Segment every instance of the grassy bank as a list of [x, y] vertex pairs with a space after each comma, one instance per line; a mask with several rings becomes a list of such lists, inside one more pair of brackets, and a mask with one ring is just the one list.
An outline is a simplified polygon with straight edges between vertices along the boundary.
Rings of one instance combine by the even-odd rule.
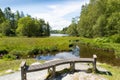
[[[23, 60], [14, 60], [8, 61], [1, 59], [0, 62], [0, 75], [7, 74], [6, 71], [7, 70], [12, 69], [10, 70], [17, 71], [20, 69], [20, 65]], [[38, 61], [34, 59], [26, 59], [27, 66], [28, 65], [30, 65], [32, 63]], [[43, 63], [45, 61], [40, 61], [38, 62]]]
[[89, 45], [92, 47], [99, 48], [99, 49], [108, 50], [108, 51], [111, 50], [109, 51], [113, 50], [115, 52], [115, 56], [118, 58], [120, 58], [120, 43], [109, 42], [108, 43], [107, 38], [95, 38], [91, 39], [87, 38], [82, 38], [80, 39], [81, 43], [83, 43]]
[[102, 75], [104, 76], [109, 80], [120, 80], [120, 67], [117, 67], [106, 64], [101, 64], [100, 66], [108, 70], [112, 75]]
[[[10, 54], [19, 54], [21, 56], [27, 56], [29, 55], [38, 53], [39, 54], [44, 54], [49, 52], [58, 51], [68, 51], [69, 49], [69, 44], [72, 43], [68, 41], [71, 40], [80, 40], [80, 43], [82, 43], [86, 45], [90, 45], [90, 46], [102, 49], [106, 49], [111, 50], [113, 49], [115, 52], [116, 57], [120, 57], [120, 45], [119, 43], [107, 42], [100, 41], [97, 39], [80, 38], [78, 37], [55, 37], [39, 38], [25, 38], [11, 37], [9, 37], [4, 38], [0, 38], [0, 53], [6, 52]], [[7, 60], [8, 61], [1, 59], [0, 60], [0, 75], [5, 74], [5, 71], [9, 69], [16, 70], [14, 71], [18, 70], [20, 64], [22, 60], [21, 59], [17, 60], [9, 60], [11, 61]], [[110, 80], [119, 80], [120, 73], [120, 69], [119, 67], [109, 66], [111, 65], [102, 64], [101, 66], [106, 68], [106, 69], [112, 73], [112, 76], [104, 75], [102, 75], [106, 77]], [[27, 63], [30, 64], [33, 62], [37, 61], [33, 59], [27, 59]]]
[[7, 37], [5, 38], [0, 38], [0, 53], [8, 53], [21, 56], [23, 57], [23, 56], [25, 57], [29, 55], [40, 54], [44, 54], [49, 52], [60, 51], [68, 51], [69, 49], [69, 40], [79, 39], [76, 37], [55, 37], [39, 38], [26, 38], [10, 37], [9, 38]]
[[21, 55], [25, 56], [29, 55], [38, 54], [38, 53], [40, 54], [44, 54], [49, 52], [60, 51], [68, 51], [69, 49], [69, 44], [70, 44], [69, 40], [77, 40], [75, 39], [81, 40], [79, 41], [88, 45], [92, 45], [90, 46], [98, 48], [107, 49], [113, 50], [115, 51], [115, 55], [118, 57], [120, 57], [120, 45], [119, 43], [107, 42], [107, 41], [104, 37], [103, 39], [101, 38], [90, 39], [86, 38], [72, 37], [55, 37], [39, 38], [23, 38], [19, 37], [21, 38], [17, 37], [7, 37], [5, 38], [0, 38], [0, 53], [5, 53], [3, 52], [7, 53], [19, 55], [21, 56]]

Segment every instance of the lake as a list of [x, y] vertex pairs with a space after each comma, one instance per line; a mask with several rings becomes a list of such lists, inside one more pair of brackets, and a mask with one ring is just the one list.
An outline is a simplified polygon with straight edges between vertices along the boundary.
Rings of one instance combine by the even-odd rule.
[[67, 34], [50, 34], [51, 38], [53, 36], [60, 36], [58, 37], [65, 36], [70, 36]]

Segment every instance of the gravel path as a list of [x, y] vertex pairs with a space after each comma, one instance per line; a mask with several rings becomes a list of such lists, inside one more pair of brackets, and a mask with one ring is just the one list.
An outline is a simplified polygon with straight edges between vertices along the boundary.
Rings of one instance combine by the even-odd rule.
[[[99, 75], [94, 74], [90, 73], [89, 74], [84, 72], [83, 72], [79, 71], [81, 72], [76, 72], [73, 74], [67, 74], [60, 80], [107, 80], [103, 78]], [[27, 74], [27, 80], [44, 80], [46, 78], [47, 74], [47, 70], [41, 70], [43, 71], [39, 71], [28, 73]], [[2, 76], [0, 76], [0, 80], [21, 80], [21, 75], [20, 71], [13, 73]], [[88, 70], [86, 69], [93, 67], [89, 65], [84, 63], [78, 63], [74, 66], [76, 66], [76, 69], [81, 70]], [[57, 72], [58, 71], [62, 70], [66, 68], [69, 68], [70, 67], [69, 64], [64, 64], [66, 65], [61, 65], [56, 67]], [[106, 69], [98, 68], [101, 70], [105, 70]], [[60, 79], [55, 79], [58, 80]]]

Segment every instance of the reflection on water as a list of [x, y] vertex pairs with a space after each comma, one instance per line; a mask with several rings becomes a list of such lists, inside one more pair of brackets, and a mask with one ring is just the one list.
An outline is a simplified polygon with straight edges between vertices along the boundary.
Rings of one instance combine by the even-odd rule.
[[76, 45], [73, 49], [72, 51], [73, 55], [81, 57], [80, 56], [80, 49], [78, 45]]
[[120, 58], [116, 58], [115, 56], [115, 52], [112, 50], [105, 49], [107, 50], [100, 48], [94, 47], [90, 45], [86, 45], [81, 43], [79, 44], [78, 44], [80, 48], [80, 57], [84, 58], [89, 57], [91, 58], [93, 55], [94, 54], [98, 55], [97, 56], [97, 60], [103, 63], [107, 63], [115, 66], [120, 66]]
[[58, 53], [55, 55], [48, 54], [44, 56], [43, 55], [41, 56], [37, 56], [36, 59], [39, 60], [45, 60], [58, 59], [64, 59], [75, 58], [79, 58], [80, 56], [79, 57], [79, 52], [80, 50], [78, 46], [74, 46], [76, 47], [72, 49], [74, 50], [70, 52], [62, 52]]

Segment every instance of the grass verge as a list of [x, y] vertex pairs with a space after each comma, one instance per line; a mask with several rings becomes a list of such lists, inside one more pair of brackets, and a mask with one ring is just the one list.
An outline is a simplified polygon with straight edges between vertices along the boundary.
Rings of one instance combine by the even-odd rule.
[[109, 75], [102, 75], [105, 77], [109, 80], [120, 80], [120, 67], [113, 66], [106, 64], [101, 64], [100, 66], [104, 68], [109, 71], [112, 75], [111, 76]]
[[[1, 59], [0, 60], [0, 75], [2, 75], [6, 74], [6, 70], [9, 70], [10, 69], [14, 71], [18, 71], [20, 67], [20, 65], [23, 60], [22, 59], [20, 60], [14, 60], [8, 61]], [[25, 59], [28, 66], [29, 65], [32, 63], [38, 61], [34, 59]], [[44, 61], [39, 60], [41, 61], [38, 62], [43, 63]]]

